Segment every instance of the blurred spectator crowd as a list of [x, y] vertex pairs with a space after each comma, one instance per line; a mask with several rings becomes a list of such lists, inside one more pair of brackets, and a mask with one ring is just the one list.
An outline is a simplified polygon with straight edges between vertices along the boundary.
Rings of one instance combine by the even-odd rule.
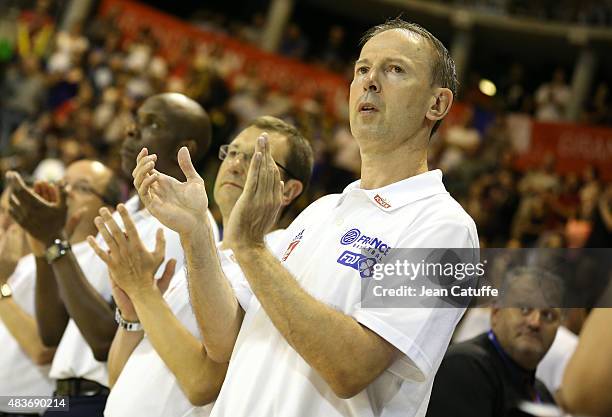
[[552, 1], [548, 0], [542, 1], [520, 0], [437, 0], [440, 2], [467, 7], [490, 13], [505, 15], [513, 15], [551, 21], [568, 22], [592, 26], [612, 26], [612, 3], [608, 0], [590, 0], [582, 1], [566, 0]]
[[[125, 130], [133, 120], [135, 110], [145, 97], [164, 91], [182, 92], [198, 101], [210, 114], [213, 126], [213, 142], [209, 155], [199, 164], [210, 190], [219, 162], [217, 158], [219, 146], [227, 142], [253, 118], [267, 114], [277, 116], [295, 124], [311, 140], [315, 155], [315, 168], [311, 187], [293, 209], [298, 211], [322, 195], [341, 191], [350, 182], [359, 177], [360, 161], [358, 148], [349, 131], [346, 108], [331, 114], [325, 111], [322, 99], [317, 97], [297, 103], [292, 100], [289, 91], [275, 91], [265, 88], [254, 73], [245, 72], [230, 85], [226, 78], [232, 66], [231, 57], [218, 46], [186, 45], [186, 50], [171, 59], [160, 55], [158, 42], [149, 30], [142, 30], [132, 42], [125, 42], [115, 21], [115, 15], [97, 16], [86, 24], [75, 24], [68, 30], [59, 30], [50, 1], [40, 0], [30, 9], [5, 11], [0, 19], [0, 175], [13, 168], [34, 178], [61, 179], [65, 166], [81, 158], [99, 159], [120, 173], [119, 148]], [[557, 70], [549, 81], [530, 94], [525, 90], [523, 69], [516, 65], [511, 67], [495, 98], [485, 96], [478, 90], [476, 81], [467, 84], [462, 98], [470, 109], [485, 109], [496, 116], [484, 127], [475, 125], [475, 111], [467, 110], [458, 123], [446, 125], [432, 140], [430, 168], [443, 168], [448, 189], [476, 221], [483, 246], [498, 247], [552, 246], [557, 247], [611, 247], [612, 214], [612, 187], [604, 182], [594, 168], [562, 176], [556, 173], [552, 156], [545, 156], [540, 167], [522, 174], [514, 168], [507, 114], [517, 112], [532, 114], [540, 120], [562, 120], [571, 94], [562, 70]], [[193, 23], [207, 30], [224, 32], [244, 42], [259, 44], [264, 22], [263, 15], [256, 15], [250, 24], [228, 23], [223, 16], [204, 12], [194, 16]], [[343, 52], [345, 37], [341, 26], [330, 28], [329, 39], [314, 63], [351, 76], [352, 68]], [[612, 124], [609, 88], [601, 83], [586, 109], [582, 120], [596, 124]], [[297, 59], [308, 58], [309, 43], [296, 24], [290, 24], [280, 46], [280, 54]]]

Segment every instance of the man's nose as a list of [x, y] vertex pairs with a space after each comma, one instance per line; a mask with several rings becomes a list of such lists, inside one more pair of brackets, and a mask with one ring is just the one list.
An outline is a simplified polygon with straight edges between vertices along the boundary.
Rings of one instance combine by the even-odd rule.
[[229, 161], [229, 168], [231, 172], [236, 174], [246, 172], [247, 169], [248, 171], [249, 162], [243, 154], [238, 155]]
[[364, 89], [365, 91], [378, 92], [380, 91], [380, 87], [378, 70], [373, 68], [368, 72], [368, 73], [365, 79]]
[[541, 325], [542, 314], [539, 309], [533, 309], [529, 315], [527, 317], [527, 323], [531, 328], [538, 329]]
[[128, 124], [128, 125], [125, 132], [126, 136], [133, 138], [138, 138], [140, 133], [136, 124], [137, 123], [132, 122]]

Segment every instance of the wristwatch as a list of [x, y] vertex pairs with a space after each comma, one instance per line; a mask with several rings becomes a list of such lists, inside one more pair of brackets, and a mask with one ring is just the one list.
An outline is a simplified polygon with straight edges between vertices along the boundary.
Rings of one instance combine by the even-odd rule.
[[48, 263], [51, 264], [58, 259], [65, 255], [71, 248], [70, 244], [67, 240], [56, 239], [53, 243], [46, 251], [45, 257]]
[[133, 322], [127, 321], [123, 318], [119, 309], [120, 308], [116, 308], [115, 315], [115, 320], [119, 326], [129, 332], [135, 332], [144, 330], [142, 324], [138, 321]]
[[6, 283], [0, 286], [0, 300], [6, 298], [8, 298], [12, 296], [12, 290], [8, 283]]

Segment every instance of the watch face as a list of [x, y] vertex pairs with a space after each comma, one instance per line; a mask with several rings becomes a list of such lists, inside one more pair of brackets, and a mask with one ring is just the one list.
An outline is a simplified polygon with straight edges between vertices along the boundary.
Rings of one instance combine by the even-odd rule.
[[7, 284], [3, 284], [0, 288], [0, 293], [2, 296], [3, 297], [7, 297], [12, 295], [12, 291], [9, 285]]
[[54, 244], [54, 245], [50, 247], [47, 249], [46, 258], [49, 263], [53, 262], [55, 260], [59, 257], [59, 252], [60, 250], [57, 245]]

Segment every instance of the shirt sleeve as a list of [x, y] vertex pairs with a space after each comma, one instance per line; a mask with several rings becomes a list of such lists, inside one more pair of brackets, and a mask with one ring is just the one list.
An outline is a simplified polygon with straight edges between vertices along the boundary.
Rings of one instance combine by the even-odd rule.
[[[231, 250], [218, 251], [222, 269], [231, 286], [240, 305], [245, 312], [248, 308], [253, 294], [247, 279], [239, 265], [236, 261]], [[279, 242], [284, 238], [285, 230], [277, 230], [266, 235], [265, 240], [269, 250], [274, 254]]]
[[247, 311], [252, 294], [250, 287], [238, 263], [235, 261], [234, 256], [231, 250], [218, 250], [218, 253], [223, 273], [230, 284], [239, 303], [243, 310]]
[[[446, 351], [455, 327], [466, 309], [462, 307], [450, 307], [446, 305], [425, 308], [407, 307], [370, 308], [362, 307], [360, 303], [351, 314], [358, 322], [376, 333], [399, 350], [403, 355], [390, 366], [389, 371], [404, 379], [424, 381], [434, 373]], [[474, 238], [467, 227], [460, 223], [439, 223], [415, 230], [400, 241], [397, 248], [475, 248]], [[394, 255], [384, 261], [386, 263], [393, 263]]]

